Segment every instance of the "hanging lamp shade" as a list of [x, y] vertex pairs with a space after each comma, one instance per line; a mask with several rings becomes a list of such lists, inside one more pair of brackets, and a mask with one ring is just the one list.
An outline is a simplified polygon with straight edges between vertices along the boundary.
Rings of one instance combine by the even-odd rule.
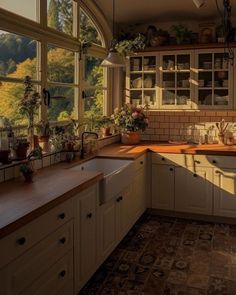
[[112, 11], [113, 16], [112, 23], [112, 39], [110, 49], [108, 53], [108, 55], [103, 61], [101, 64], [102, 67], [111, 67], [109, 68], [115, 67], [113, 68], [121, 67], [125, 67], [125, 65], [123, 57], [120, 55], [119, 54], [115, 48], [117, 42], [114, 36], [115, 34], [115, 0], [113, 0]]
[[115, 50], [117, 49], [111, 48], [109, 51], [108, 55], [103, 61], [101, 64], [102, 67], [123, 67], [125, 66], [123, 57]]

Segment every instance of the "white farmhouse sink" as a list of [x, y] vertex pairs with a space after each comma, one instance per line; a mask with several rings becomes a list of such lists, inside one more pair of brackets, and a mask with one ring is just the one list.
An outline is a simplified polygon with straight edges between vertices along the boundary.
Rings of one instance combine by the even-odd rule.
[[104, 203], [115, 196], [123, 189], [130, 184], [133, 178], [134, 174], [134, 166], [132, 160], [121, 159], [103, 158], [95, 158], [71, 168], [71, 170], [80, 171], [96, 171], [104, 173], [104, 177], [100, 184], [100, 203]]

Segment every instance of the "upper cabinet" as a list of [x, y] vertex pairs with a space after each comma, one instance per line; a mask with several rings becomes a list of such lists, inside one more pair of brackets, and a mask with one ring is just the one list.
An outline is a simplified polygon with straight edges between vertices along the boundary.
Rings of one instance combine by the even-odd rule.
[[206, 108], [227, 109], [232, 109], [234, 106], [233, 99], [233, 67], [225, 56], [228, 54], [224, 52], [224, 48], [216, 48], [213, 49], [177, 50], [158, 52], [139, 53], [129, 58], [127, 65], [126, 90], [126, 101], [136, 105], [141, 105], [148, 104], [150, 109], [202, 109]]

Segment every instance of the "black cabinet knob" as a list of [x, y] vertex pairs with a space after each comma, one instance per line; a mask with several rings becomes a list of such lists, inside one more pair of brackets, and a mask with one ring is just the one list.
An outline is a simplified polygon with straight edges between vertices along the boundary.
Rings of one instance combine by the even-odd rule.
[[172, 171], [175, 169], [171, 168], [168, 170]]
[[66, 271], [64, 270], [59, 273], [59, 277], [65, 277], [66, 273]]
[[64, 214], [66, 213], [61, 213], [60, 215], [59, 213], [59, 218], [62, 219], [64, 219], [66, 215]]
[[22, 237], [18, 239], [17, 242], [19, 245], [24, 245], [26, 242], [26, 238], [24, 237]]
[[143, 161], [140, 161], [140, 164], [143, 165]]
[[123, 196], [120, 196], [120, 201], [124, 200], [123, 199]]
[[123, 200], [123, 196], [119, 196], [116, 200], [118, 202], [122, 201]]
[[63, 244], [65, 244], [66, 240], [66, 238], [64, 237], [60, 239], [60, 243]]
[[87, 218], [90, 218], [88, 219], [92, 218], [92, 213], [88, 213], [87, 216]]
[[193, 174], [194, 178], [195, 177], [199, 176], [197, 174]]
[[215, 164], [218, 162], [215, 160], [213, 160], [212, 163]]
[[163, 157], [160, 159], [163, 161], [165, 161], [165, 158]]

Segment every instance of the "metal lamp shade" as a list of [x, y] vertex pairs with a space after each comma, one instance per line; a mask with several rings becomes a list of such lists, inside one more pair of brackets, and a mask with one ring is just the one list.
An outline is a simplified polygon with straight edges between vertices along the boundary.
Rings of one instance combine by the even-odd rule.
[[110, 49], [110, 50], [107, 57], [105, 58], [101, 64], [102, 67], [123, 67], [125, 66], [123, 57], [114, 49]]

